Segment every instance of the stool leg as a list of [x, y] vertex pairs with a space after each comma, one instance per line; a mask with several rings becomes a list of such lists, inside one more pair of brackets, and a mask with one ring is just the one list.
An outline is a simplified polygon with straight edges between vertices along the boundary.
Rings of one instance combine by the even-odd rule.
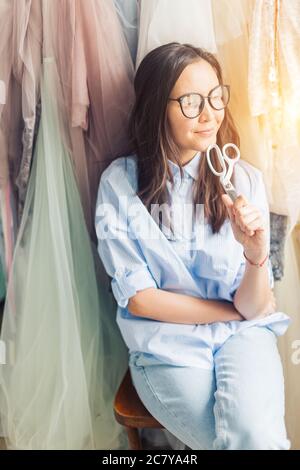
[[129, 445], [131, 450], [142, 450], [142, 447], [140, 438], [139, 433], [137, 428], [130, 427], [126, 426], [127, 436], [128, 434]]

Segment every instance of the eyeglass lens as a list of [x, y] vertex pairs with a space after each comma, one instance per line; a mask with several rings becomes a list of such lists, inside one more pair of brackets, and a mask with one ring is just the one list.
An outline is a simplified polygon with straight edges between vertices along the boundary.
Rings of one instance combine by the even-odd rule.
[[[181, 100], [181, 108], [184, 115], [189, 118], [193, 118], [199, 116], [202, 111], [204, 107], [204, 98], [198, 94], [193, 93], [183, 97]], [[225, 108], [228, 103], [229, 99], [229, 92], [227, 87], [221, 85], [215, 89], [209, 94], [208, 100], [212, 108], [216, 110], [221, 110]]]

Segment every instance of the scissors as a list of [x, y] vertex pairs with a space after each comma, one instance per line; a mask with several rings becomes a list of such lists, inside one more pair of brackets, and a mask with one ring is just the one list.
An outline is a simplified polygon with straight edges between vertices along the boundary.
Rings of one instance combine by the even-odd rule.
[[[216, 175], [220, 177], [220, 181], [225, 191], [230, 197], [233, 203], [238, 196], [235, 188], [230, 181], [235, 163], [240, 159], [240, 152], [238, 148], [234, 143], [228, 143], [223, 146], [222, 152], [220, 148], [217, 144], [212, 144], [208, 147], [206, 152], [207, 160], [209, 166], [212, 172]], [[217, 172], [213, 166], [211, 162], [210, 153], [214, 148], [222, 168], [222, 172]], [[229, 147], [235, 150], [236, 154], [236, 158], [231, 158], [227, 155], [226, 151]], [[229, 164], [227, 169], [225, 161]]]

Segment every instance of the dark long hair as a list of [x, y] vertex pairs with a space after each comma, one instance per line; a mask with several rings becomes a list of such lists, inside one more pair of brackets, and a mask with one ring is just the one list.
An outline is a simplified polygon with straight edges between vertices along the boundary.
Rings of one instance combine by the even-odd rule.
[[[168, 177], [173, 183], [173, 177], [168, 164], [168, 158], [171, 154], [178, 165], [182, 176], [183, 172], [180, 162], [180, 154], [179, 149], [173, 138], [168, 123], [166, 110], [169, 96], [177, 80], [186, 66], [202, 59], [208, 62], [214, 68], [220, 84], [223, 84], [221, 67], [214, 55], [192, 45], [173, 42], [156, 48], [146, 55], [140, 64], [136, 73], [134, 84], [136, 99], [131, 114], [129, 124], [129, 132], [131, 151], [137, 155], [138, 181], [138, 195], [149, 211], [152, 204], [163, 204], [167, 202], [166, 182]], [[205, 158], [200, 158], [199, 175], [194, 185], [194, 204], [204, 204], [204, 214], [211, 226], [213, 234], [219, 231], [227, 216], [227, 211], [221, 198], [224, 191], [217, 177], [210, 171]], [[217, 143], [221, 148], [226, 143], [230, 142], [240, 146], [239, 136], [228, 108], [225, 108], [224, 118], [217, 135]], [[221, 169], [216, 156], [213, 151], [212, 160], [215, 167]]]

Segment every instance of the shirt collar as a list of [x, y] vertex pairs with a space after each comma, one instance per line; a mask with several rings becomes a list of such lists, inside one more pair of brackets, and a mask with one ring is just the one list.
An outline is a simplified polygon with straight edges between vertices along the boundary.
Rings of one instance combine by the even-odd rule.
[[[201, 152], [197, 152], [195, 156], [186, 164], [182, 167], [184, 172], [190, 176], [195, 180], [198, 178], [198, 170], [201, 156]], [[180, 170], [179, 166], [175, 163], [168, 159], [169, 166], [172, 172], [173, 176], [180, 174]]]

